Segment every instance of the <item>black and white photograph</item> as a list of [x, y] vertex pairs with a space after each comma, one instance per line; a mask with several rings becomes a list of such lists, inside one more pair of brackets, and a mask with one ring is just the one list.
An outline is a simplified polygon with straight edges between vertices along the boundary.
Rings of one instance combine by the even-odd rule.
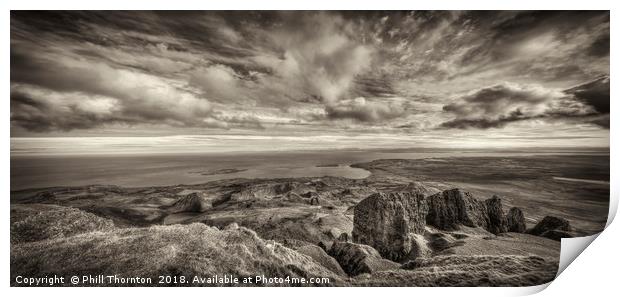
[[527, 287], [548, 284], [558, 275], [563, 240], [595, 235], [605, 230], [610, 210], [610, 10], [388, 10], [222, 10], [11, 10], [10, 15], [10, 83], [10, 147], [10, 287]]

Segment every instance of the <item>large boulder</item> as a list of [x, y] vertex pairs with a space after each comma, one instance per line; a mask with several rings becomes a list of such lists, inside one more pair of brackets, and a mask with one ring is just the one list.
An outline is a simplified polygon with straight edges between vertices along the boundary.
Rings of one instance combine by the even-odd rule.
[[486, 204], [474, 198], [470, 193], [461, 191], [460, 189], [451, 189], [432, 195], [428, 197], [428, 213], [426, 217], [426, 223], [442, 230], [456, 230], [459, 225], [463, 225], [473, 227], [486, 227], [487, 223], [489, 219], [486, 210]]
[[538, 236], [543, 236], [555, 240], [559, 240], [564, 237], [573, 237], [569, 233], [572, 229], [568, 220], [552, 216], [546, 216], [533, 228], [527, 231], [527, 233]]
[[200, 193], [195, 192], [191, 193], [180, 199], [171, 206], [169, 210], [171, 213], [188, 212], [203, 212], [211, 208], [212, 208], [212, 199], [209, 199]]
[[523, 233], [526, 231], [526, 227], [524, 215], [521, 209], [516, 207], [512, 207], [509, 211], [506, 218], [507, 222], [507, 232]]
[[503, 211], [501, 200], [498, 196], [494, 195], [491, 199], [485, 200], [486, 212], [488, 219], [486, 225], [486, 229], [490, 232], [494, 234], [498, 234], [507, 232], [507, 221]]
[[404, 193], [395, 192], [393, 193], [375, 193], [357, 204], [354, 210], [354, 223], [352, 237], [354, 242], [372, 246], [384, 257], [394, 261], [400, 261], [409, 258], [411, 251], [418, 249], [414, 234], [423, 234], [426, 223], [427, 206], [423, 194], [410, 192]]
[[348, 275], [353, 276], [365, 273], [373, 273], [379, 271], [398, 269], [400, 264], [384, 259], [381, 256], [375, 249], [367, 245], [336, 241], [332, 245], [328, 254], [337, 260], [340, 266]]

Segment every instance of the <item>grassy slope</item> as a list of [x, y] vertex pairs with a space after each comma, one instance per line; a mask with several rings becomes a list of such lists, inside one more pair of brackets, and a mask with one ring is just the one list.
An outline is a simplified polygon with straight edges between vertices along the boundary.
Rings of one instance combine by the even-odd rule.
[[11, 245], [11, 276], [24, 275], [32, 277], [40, 277], [54, 274], [67, 277], [74, 275], [109, 275], [151, 277], [155, 282], [158, 275], [196, 276], [231, 275], [239, 277], [262, 275], [269, 277], [330, 277], [332, 285], [342, 284], [341, 278], [308, 257], [285, 247], [275, 242], [262, 240], [251, 230], [233, 225], [223, 230], [197, 223], [189, 225], [155, 226], [146, 228], [136, 228], [116, 229], [104, 232], [90, 232], [68, 237]]

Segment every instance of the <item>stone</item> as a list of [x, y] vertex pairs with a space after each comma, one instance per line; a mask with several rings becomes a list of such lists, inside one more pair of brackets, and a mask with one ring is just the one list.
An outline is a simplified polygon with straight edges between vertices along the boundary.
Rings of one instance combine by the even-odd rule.
[[512, 207], [509, 211], [506, 217], [507, 223], [507, 232], [523, 233], [526, 231], [526, 227], [524, 215], [521, 209], [516, 207]]
[[427, 205], [423, 194], [408, 192], [375, 193], [356, 205], [354, 211], [354, 224], [352, 234], [353, 242], [372, 246], [385, 258], [398, 262], [409, 259], [411, 252], [417, 249], [413, 234], [423, 234], [426, 223]]
[[379, 271], [398, 269], [400, 264], [384, 259], [381, 256], [375, 249], [367, 245], [344, 242], [337, 241], [332, 244], [328, 254], [338, 262], [340, 266], [348, 275], [353, 276], [365, 273], [373, 273]]
[[486, 208], [486, 212], [488, 217], [488, 221], [485, 229], [494, 234], [498, 234], [507, 232], [507, 221], [505, 215], [503, 211], [501, 200], [498, 196], [494, 195], [493, 197], [485, 201]]
[[428, 214], [426, 217], [426, 223], [442, 230], [457, 230], [459, 225], [463, 225], [471, 227], [486, 227], [489, 220], [486, 210], [486, 204], [472, 197], [470, 193], [461, 191], [460, 189], [451, 189], [432, 195], [428, 197]]
[[565, 219], [552, 216], [546, 216], [533, 228], [528, 231], [527, 233], [534, 235], [540, 236], [544, 233], [550, 230], [571, 231], [571, 227], [569, 221]]
[[471, 227], [481, 227], [494, 234], [504, 233], [508, 231], [508, 223], [502, 207], [501, 199], [495, 195], [492, 198], [482, 201], [475, 199], [470, 193], [462, 191], [459, 189], [451, 189], [427, 197], [429, 208], [426, 220], [427, 224], [442, 230], [452, 231], [458, 229], [460, 225]]

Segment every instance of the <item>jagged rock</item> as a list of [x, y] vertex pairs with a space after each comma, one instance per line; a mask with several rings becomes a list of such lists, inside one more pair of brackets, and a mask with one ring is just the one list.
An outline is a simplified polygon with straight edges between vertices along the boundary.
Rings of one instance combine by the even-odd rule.
[[546, 216], [533, 228], [528, 231], [527, 233], [534, 235], [540, 236], [544, 233], [550, 230], [571, 231], [571, 229], [569, 221], [565, 219], [552, 216]]
[[488, 216], [488, 220], [486, 228], [488, 231], [494, 234], [498, 234], [507, 232], [507, 221], [502, 208], [501, 200], [498, 196], [494, 195], [491, 199], [485, 200], [486, 210]]
[[426, 217], [426, 223], [443, 230], [456, 230], [459, 225], [463, 225], [473, 227], [481, 226], [485, 228], [489, 219], [486, 211], [486, 207], [484, 203], [472, 197], [470, 193], [462, 191], [458, 189], [451, 189], [432, 195], [428, 197], [428, 214]]
[[338, 238], [339, 241], [348, 242], [349, 240], [349, 235], [346, 233], [341, 233], [339, 237]]
[[558, 241], [561, 241], [562, 238], [570, 238], [574, 237], [572, 234], [566, 231], [556, 230], [549, 230], [544, 232], [539, 236], [543, 237]]
[[298, 252], [308, 256], [312, 258], [316, 262], [322, 266], [337, 274], [341, 276], [346, 276], [346, 274], [335, 259], [327, 254], [324, 249], [318, 246], [309, 244], [301, 246], [293, 248]]
[[526, 231], [526, 227], [525, 220], [523, 213], [521, 209], [516, 207], [512, 207], [509, 211], [506, 218], [507, 222], [507, 232], [523, 233]]
[[507, 220], [503, 210], [500, 198], [494, 195], [493, 197], [484, 201], [480, 201], [474, 198], [470, 193], [462, 191], [458, 189], [451, 189], [427, 197], [429, 208], [426, 218], [426, 223], [442, 230], [456, 230], [461, 225], [472, 227], [481, 227], [494, 234], [498, 234], [507, 232]]
[[329, 251], [329, 255], [336, 259], [342, 269], [350, 276], [355, 276], [364, 273], [371, 273], [379, 271], [397, 269], [400, 265], [391, 261], [381, 258], [381, 255], [373, 248], [367, 245], [343, 242], [336, 241], [332, 245]]
[[195, 193], [191, 193], [180, 199], [171, 206], [169, 210], [173, 213], [184, 212], [203, 212], [211, 208], [212, 208], [212, 200], [199, 193], [193, 192]]
[[411, 252], [417, 249], [413, 234], [423, 234], [426, 221], [427, 206], [422, 193], [375, 193], [357, 204], [354, 210], [354, 225], [352, 235], [354, 242], [372, 246], [385, 258], [395, 261], [400, 261], [409, 258]]

